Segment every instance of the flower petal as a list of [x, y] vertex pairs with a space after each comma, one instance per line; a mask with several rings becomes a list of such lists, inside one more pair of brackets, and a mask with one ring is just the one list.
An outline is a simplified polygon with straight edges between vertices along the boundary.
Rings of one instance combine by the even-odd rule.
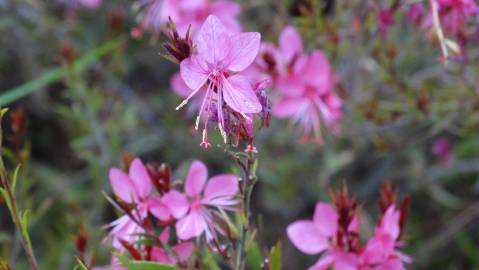
[[201, 210], [196, 209], [189, 212], [190, 213], [184, 217], [179, 220], [176, 224], [176, 229], [178, 237], [182, 240], [187, 240], [199, 236], [207, 229], [207, 225], [206, 221], [201, 212]]
[[314, 215], [313, 217], [313, 221], [317, 229], [320, 233], [326, 237], [330, 237], [335, 235], [337, 230], [338, 224], [338, 215], [335, 209], [329, 204], [319, 202], [321, 203], [316, 204]]
[[321, 257], [314, 265], [307, 269], [310, 270], [325, 270], [329, 269], [329, 268], [334, 261], [334, 257], [328, 254]]
[[164, 221], [169, 220], [171, 216], [170, 213], [169, 209], [166, 204], [160, 200], [162, 199], [156, 198], [150, 198], [147, 203], [148, 203], [148, 208], [151, 213], [157, 218], [160, 220]]
[[238, 112], [243, 113], [257, 113], [261, 111], [262, 107], [259, 101], [246, 77], [239, 75], [234, 75], [227, 79], [223, 77], [223, 93], [224, 99], [230, 108]]
[[296, 98], [284, 97], [284, 98], [275, 103], [272, 110], [273, 115], [279, 118], [288, 118], [294, 116], [300, 109], [303, 105], [305, 101], [304, 98]]
[[161, 200], [168, 208], [171, 214], [177, 219], [183, 217], [187, 212], [190, 206], [187, 199], [185, 195], [175, 190], [171, 190], [171, 191], [164, 195]]
[[170, 86], [173, 91], [178, 95], [181, 97], [186, 98], [192, 91], [185, 83], [181, 76], [182, 75], [178, 72], [174, 74], [170, 80]]
[[193, 90], [199, 89], [203, 85], [204, 85], [208, 77], [208, 69], [207, 65], [201, 57], [195, 55], [183, 60], [180, 65], [180, 73], [183, 80], [186, 85]]
[[259, 51], [261, 35], [256, 32], [248, 32], [246, 33], [241, 33], [231, 36], [231, 46], [229, 52], [225, 61], [225, 68], [235, 72], [239, 72], [249, 67], [256, 57]]
[[287, 228], [287, 234], [290, 240], [298, 249], [304, 253], [309, 254], [316, 254], [321, 252], [327, 248], [327, 240], [320, 233], [315, 226], [312, 221], [303, 220], [301, 221], [297, 221], [291, 224]]
[[109, 172], [109, 177], [112, 188], [116, 196], [127, 203], [138, 202], [138, 196], [136, 188], [129, 176], [122, 171], [116, 168], [111, 168]]
[[394, 240], [396, 240], [400, 233], [400, 229], [399, 224], [400, 213], [399, 212], [395, 210], [395, 205], [390, 205], [384, 214], [381, 220], [381, 222], [379, 228], [377, 229], [377, 233], [382, 233], [390, 235]]
[[215, 205], [215, 199], [219, 199], [223, 201], [231, 198], [238, 192], [238, 177], [234, 175], [230, 174], [222, 174], [224, 175], [219, 175], [211, 178], [208, 182], [205, 189], [203, 200], [204, 204]]
[[228, 31], [221, 21], [214, 15], [209, 15], [203, 24], [197, 36], [196, 43], [198, 52], [208, 63], [212, 64], [216, 64], [223, 60], [228, 54], [230, 46], [230, 40], [229, 36]]
[[138, 192], [138, 196], [142, 198], [147, 198], [151, 192], [152, 187], [152, 183], [149, 175], [145, 166], [140, 159], [136, 158], [137, 159], [134, 159], [130, 166], [129, 171], [129, 175], [136, 188]]
[[319, 93], [321, 94], [332, 89], [334, 85], [335, 81], [334, 74], [331, 68], [329, 61], [325, 55], [319, 50], [315, 50], [310, 56], [307, 63], [305, 68], [305, 72], [303, 75], [307, 83], [311, 84], [313, 86], [317, 87]]
[[170, 227], [166, 227], [161, 233], [159, 237], [160, 242], [164, 244], [168, 244], [170, 237]]
[[207, 174], [208, 172], [206, 166], [200, 161], [195, 160], [192, 164], [188, 173], [185, 183], [185, 190], [186, 194], [192, 197], [193, 197], [201, 193], [205, 185], [207, 178]]
[[302, 39], [300, 35], [295, 28], [291, 26], [286, 26], [282, 31], [279, 38], [279, 46], [287, 65], [294, 57], [302, 53], [303, 49]]
[[185, 242], [176, 245], [172, 248], [175, 253], [176, 251], [176, 254], [180, 260], [181, 261], [187, 261], [188, 259], [191, 255], [193, 251], [194, 246], [193, 243], [189, 242]]

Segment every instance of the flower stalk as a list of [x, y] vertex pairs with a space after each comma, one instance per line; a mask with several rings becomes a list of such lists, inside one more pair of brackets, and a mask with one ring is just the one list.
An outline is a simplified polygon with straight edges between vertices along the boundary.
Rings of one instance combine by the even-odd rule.
[[32, 270], [38, 270], [38, 264], [36, 259], [34, 253], [28, 233], [26, 226], [27, 226], [27, 216], [28, 212], [24, 212], [22, 216], [18, 209], [17, 202], [14, 193], [14, 189], [16, 182], [16, 174], [14, 177], [14, 182], [11, 184], [3, 162], [3, 147], [2, 143], [3, 139], [3, 133], [1, 127], [1, 119], [8, 109], [2, 109], [0, 112], [0, 179], [2, 186], [1, 193], [5, 200], [10, 212], [13, 221], [15, 226], [20, 234], [20, 240], [28, 261], [31, 266]]
[[239, 159], [237, 159], [238, 164], [244, 172], [244, 178], [241, 184], [242, 199], [241, 202], [241, 208], [243, 211], [244, 219], [240, 233], [237, 247], [236, 264], [235, 270], [244, 270], [246, 266], [246, 251], [247, 235], [250, 228], [251, 214], [251, 199], [253, 190], [255, 185], [257, 181], [256, 171], [257, 165], [258, 160], [254, 152], [247, 152], [247, 157], [246, 164]]

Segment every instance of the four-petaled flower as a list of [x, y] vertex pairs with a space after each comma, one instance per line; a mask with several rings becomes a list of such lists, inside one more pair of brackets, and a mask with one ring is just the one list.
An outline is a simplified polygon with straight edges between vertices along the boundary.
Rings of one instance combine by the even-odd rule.
[[238, 177], [231, 174], [225, 174], [214, 176], [207, 182], [208, 173], [205, 165], [199, 161], [194, 161], [191, 166], [185, 181], [185, 194], [173, 190], [166, 194], [161, 200], [167, 205], [172, 215], [178, 219], [176, 226], [176, 231], [179, 238], [183, 240], [187, 240], [194, 237], [198, 237], [205, 231], [207, 240], [211, 240], [216, 237], [216, 232], [221, 232], [223, 231], [214, 224], [212, 213], [210, 208], [220, 208], [228, 210], [234, 210], [234, 206], [238, 202], [234, 199], [238, 191]]
[[189, 100], [200, 91], [205, 91], [196, 121], [195, 127], [197, 130], [202, 119], [204, 123], [202, 145], [208, 148], [207, 129], [208, 120], [213, 112], [212, 108], [216, 108], [215, 112], [221, 134], [226, 142], [227, 136], [224, 128], [225, 119], [223, 107], [227, 106], [234, 111], [240, 113], [244, 118], [248, 118], [247, 114], [260, 112], [262, 108], [247, 78], [236, 73], [244, 70], [254, 61], [259, 49], [261, 36], [258, 32], [231, 33], [216, 16], [210, 15], [203, 24], [196, 38], [196, 45], [197, 53], [182, 61], [180, 65], [181, 76], [186, 84], [192, 91], [182, 103], [176, 108], [177, 110], [186, 105]]

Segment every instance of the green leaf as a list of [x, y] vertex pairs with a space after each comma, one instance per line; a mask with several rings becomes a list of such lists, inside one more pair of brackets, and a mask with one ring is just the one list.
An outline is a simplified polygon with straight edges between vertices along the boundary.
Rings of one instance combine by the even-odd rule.
[[177, 270], [177, 268], [173, 266], [156, 263], [147, 261], [137, 261], [131, 260], [126, 257], [123, 255], [119, 255], [118, 257], [122, 265], [127, 267], [130, 270]]
[[15, 169], [15, 170], [12, 177], [12, 192], [15, 192], [18, 176], [21, 165], [19, 163]]
[[77, 258], [77, 263], [79, 263], [75, 266], [74, 270], [78, 269], [83, 270], [89, 270], [87, 266], [85, 266], [81, 260]]
[[218, 265], [213, 254], [211, 252], [207, 252], [205, 255], [204, 259], [204, 263], [207, 267], [207, 269], [212, 270], [221, 270], [221, 269]]
[[271, 249], [269, 256], [270, 268], [268, 269], [273, 270], [281, 270], [281, 264], [282, 248], [281, 241], [277, 241], [279, 242]]
[[7, 113], [8, 109], [9, 108], [1, 108], [0, 111], [0, 119], [4, 117], [3, 116]]
[[31, 250], [32, 248], [32, 247], [29, 234], [28, 231], [28, 223], [30, 212], [31, 211], [27, 210], [19, 217], [21, 217], [20, 221], [22, 225], [22, 232], [21, 232], [26, 240], [28, 245]]
[[263, 258], [261, 254], [261, 252], [258, 245], [255, 241], [251, 241], [251, 242], [248, 247], [247, 252], [247, 260], [249, 267], [253, 270], [261, 270], [262, 268], [261, 266], [263, 262]]
[[4, 188], [0, 188], [0, 192], [2, 195], [4, 199], [7, 204], [7, 206], [11, 214], [13, 214], [13, 210], [10, 197], [9, 198], [8, 193]]
[[[53, 83], [62, 79], [67, 72], [67, 67], [58, 67], [50, 69], [41, 76], [15, 88], [11, 89], [0, 95], [0, 107], [13, 102], [31, 93], [41, 89], [47, 85]], [[77, 60], [73, 64], [73, 69], [78, 72], [83, 71], [87, 66], [87, 65], [103, 56], [118, 47], [123, 42], [124, 38], [119, 38], [108, 42], [92, 50]], [[5, 112], [0, 111], [0, 116]]]

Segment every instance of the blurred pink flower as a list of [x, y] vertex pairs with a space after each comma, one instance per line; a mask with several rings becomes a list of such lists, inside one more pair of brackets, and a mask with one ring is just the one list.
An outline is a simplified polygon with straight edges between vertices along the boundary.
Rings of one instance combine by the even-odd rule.
[[385, 8], [380, 10], [379, 11], [377, 15], [377, 20], [380, 36], [385, 36], [390, 27], [394, 24], [394, 16], [393, 12], [389, 9]]
[[315, 50], [311, 55], [298, 57], [296, 61], [286, 75], [280, 75], [277, 81], [276, 86], [282, 94], [280, 100], [273, 105], [273, 115], [279, 118], [289, 118], [302, 126], [304, 139], [306, 140], [312, 132], [317, 143], [322, 143], [321, 128], [321, 123], [330, 128], [335, 132], [339, 131], [339, 122], [342, 117], [342, 100], [332, 91], [335, 83], [335, 77], [328, 60], [319, 50]]
[[[438, 4], [438, 11], [442, 27], [444, 28], [446, 32], [456, 36], [461, 39], [466, 38], [467, 32], [467, 24], [470, 19], [475, 16], [479, 15], [479, 8], [475, 1], [476, 0], [429, 0], [433, 3], [433, 1]], [[432, 27], [432, 10], [426, 19], [424, 23], [425, 27]]]
[[258, 52], [261, 38], [260, 34], [256, 32], [250, 32], [234, 34], [230, 32], [216, 16], [212, 15], [205, 21], [196, 38], [196, 44], [198, 53], [182, 61], [180, 65], [181, 76], [186, 84], [192, 91], [188, 96], [176, 109], [183, 107], [196, 94], [203, 89], [205, 93], [196, 121], [195, 129], [198, 129], [200, 120], [203, 119], [204, 124], [202, 145], [208, 146], [207, 131], [207, 125], [212, 106], [216, 106], [216, 112], [220, 131], [225, 141], [227, 138], [224, 129], [224, 123], [223, 106], [227, 105], [231, 109], [243, 115], [260, 112], [262, 108], [247, 78], [238, 74], [230, 75], [234, 72], [244, 71], [254, 60]]
[[176, 231], [180, 240], [187, 240], [202, 235], [204, 231], [208, 241], [216, 237], [216, 231], [222, 232], [213, 222], [213, 218], [209, 208], [212, 207], [235, 210], [231, 207], [237, 203], [234, 197], [238, 191], [238, 177], [231, 174], [226, 174], [214, 176], [207, 183], [208, 172], [206, 167], [201, 161], [194, 161], [191, 166], [185, 182], [185, 194], [173, 190], [166, 194], [162, 200], [169, 208], [173, 216], [178, 219], [176, 226]]
[[[191, 255], [194, 247], [191, 242], [184, 242], [175, 245], [171, 247], [171, 251], [176, 254], [169, 254], [169, 252], [162, 248], [157, 246], [152, 247], [151, 256], [152, 261], [161, 263], [165, 264], [169, 264], [173, 265], [177, 263], [177, 257], [181, 261], [187, 261]], [[166, 227], [160, 235], [159, 239], [162, 244], [168, 245], [170, 236], [170, 228]]]
[[169, 16], [173, 19], [180, 35], [184, 35], [190, 23], [194, 34], [202, 23], [209, 15], [215, 15], [233, 32], [238, 32], [242, 29], [236, 17], [240, 14], [240, 8], [239, 4], [225, 0], [221, 1], [199, 0], [140, 0], [136, 2], [143, 8], [143, 18], [141, 24], [142, 27], [154, 32], [161, 32], [162, 28], [167, 24]]
[[109, 174], [110, 182], [115, 195], [123, 201], [130, 204], [135, 204], [132, 214], [137, 220], [132, 220], [127, 214], [109, 224], [114, 228], [110, 233], [113, 239], [113, 246], [117, 248], [121, 248], [120, 238], [130, 243], [134, 242], [138, 238], [137, 234], [143, 232], [143, 228], [138, 223], [148, 216], [148, 211], [160, 220], [167, 220], [171, 217], [168, 209], [161, 201], [158, 197], [152, 195], [152, 182], [146, 168], [139, 158], [135, 158], [131, 164], [129, 170], [129, 175], [116, 168], [111, 168]]
[[444, 138], [440, 138], [435, 140], [432, 148], [432, 152], [439, 157], [440, 160], [445, 164], [450, 164], [450, 163], [453, 159], [453, 155], [451, 150], [451, 146], [448, 140]]
[[421, 22], [424, 11], [424, 8], [422, 3], [416, 3], [410, 5], [407, 11], [406, 16], [409, 21], [417, 25]]

